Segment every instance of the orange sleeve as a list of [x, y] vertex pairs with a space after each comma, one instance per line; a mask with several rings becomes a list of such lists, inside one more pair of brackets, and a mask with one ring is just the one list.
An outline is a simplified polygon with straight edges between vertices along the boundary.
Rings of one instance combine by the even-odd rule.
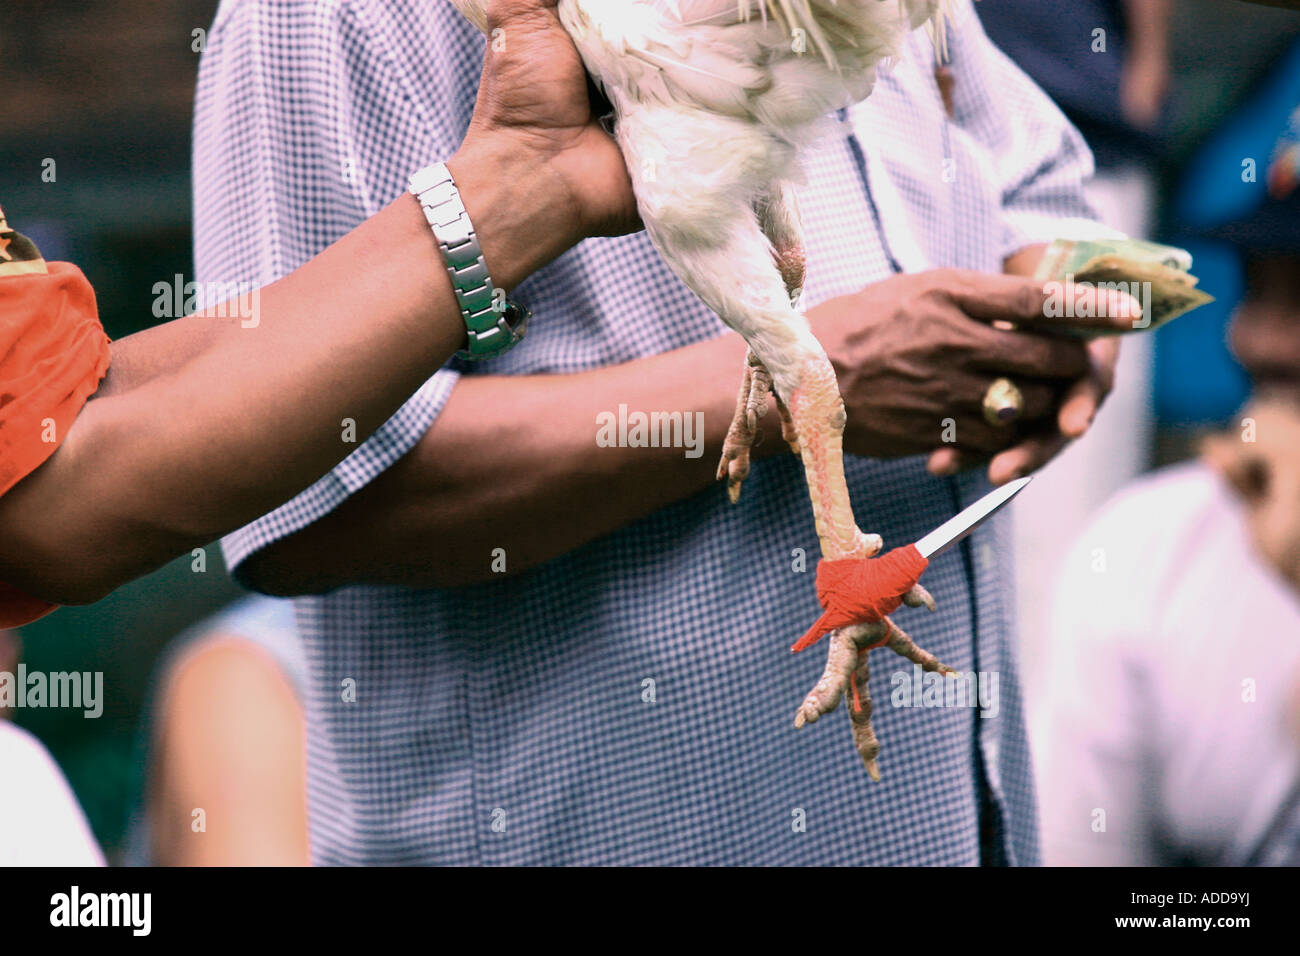
[[[99, 320], [94, 294], [89, 282], [76, 266], [60, 262], [44, 263], [32, 243], [10, 229], [0, 211], [0, 496], [46, 461], [60, 445], [78, 414], [107, 372], [110, 355], [109, 340]], [[26, 623], [51, 611], [53, 606], [30, 597], [0, 582], [0, 628]]]

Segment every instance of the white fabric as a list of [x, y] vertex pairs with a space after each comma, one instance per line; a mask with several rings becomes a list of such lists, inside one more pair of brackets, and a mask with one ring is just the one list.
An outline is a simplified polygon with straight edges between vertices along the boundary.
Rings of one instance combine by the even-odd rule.
[[103, 866], [105, 862], [80, 806], [55, 762], [35, 737], [5, 720], [0, 720], [0, 866]]
[[[1217, 474], [1198, 462], [1159, 471], [1122, 492], [1086, 529], [1066, 558], [1054, 599], [1047, 678], [1030, 713], [1032, 735], [1042, 763], [1040, 782], [1045, 862], [1096, 865], [1154, 865], [1173, 862], [1216, 864], [1244, 861], [1278, 815], [1300, 771], [1300, 598], [1254, 551], [1239, 503]], [[1093, 829], [1100, 810], [1105, 814], [1105, 832]], [[1281, 827], [1282, 838], [1297, 842], [1298, 834]], [[1300, 845], [1287, 848], [1293, 862], [1300, 858]]]

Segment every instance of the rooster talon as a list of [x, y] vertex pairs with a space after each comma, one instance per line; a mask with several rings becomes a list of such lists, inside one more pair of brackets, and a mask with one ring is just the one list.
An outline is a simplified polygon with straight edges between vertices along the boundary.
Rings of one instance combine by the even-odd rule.
[[932, 613], [937, 612], [937, 605], [932, 595], [922, 586], [917, 584], [903, 596], [903, 602], [910, 607], [919, 607], [924, 606]]

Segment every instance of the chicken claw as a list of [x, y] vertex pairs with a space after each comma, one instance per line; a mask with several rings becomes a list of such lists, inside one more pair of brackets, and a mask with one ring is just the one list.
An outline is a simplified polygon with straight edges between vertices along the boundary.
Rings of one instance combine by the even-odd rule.
[[937, 611], [936, 603], [930, 592], [918, 583], [903, 596], [903, 603], [910, 607], [919, 607], [924, 606], [932, 613]]
[[[842, 697], [850, 698], [849, 715], [854, 743], [868, 773], [875, 782], [881, 780], [877, 759], [881, 747], [871, 720], [873, 706], [869, 690], [869, 650], [883, 645], [929, 672], [939, 672], [951, 677], [959, 676], [957, 672], [920, 647], [900, 628], [886, 617], [883, 621], [837, 629], [831, 634], [827, 662], [822, 675], [797, 710], [794, 722], [797, 729], [814, 722], [837, 707]], [[925, 604], [933, 609], [933, 599], [921, 588], [915, 606]]]
[[717, 471], [717, 480], [726, 479], [728, 497], [733, 504], [738, 501], [742, 485], [750, 470], [750, 451], [756, 441], [758, 419], [767, 414], [772, 385], [770, 373], [758, 363], [751, 352], [746, 365], [734, 416], [724, 441], [723, 451]]

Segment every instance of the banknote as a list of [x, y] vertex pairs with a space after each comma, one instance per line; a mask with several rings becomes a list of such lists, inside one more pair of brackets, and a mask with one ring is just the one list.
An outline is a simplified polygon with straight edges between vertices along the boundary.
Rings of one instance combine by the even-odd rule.
[[1099, 256], [1115, 256], [1137, 263], [1154, 263], [1184, 272], [1190, 272], [1193, 257], [1186, 250], [1144, 240], [1124, 238], [1093, 240], [1077, 240], [1057, 239], [1047, 249], [1037, 270], [1036, 278], [1045, 279], [1061, 278], [1071, 273], [1078, 273], [1084, 265]]
[[1190, 274], [1193, 259], [1188, 252], [1179, 248], [1137, 239], [1058, 240], [1049, 245], [1034, 276], [1047, 283], [1049, 288], [1048, 317], [1060, 320], [1059, 325], [1079, 335], [1119, 334], [1120, 330], [1088, 328], [1084, 324], [1070, 325], [1070, 318], [1092, 318], [1086, 311], [1096, 299], [1074, 287], [1081, 285], [1125, 291], [1138, 302], [1143, 311], [1124, 332], [1144, 331], [1157, 328], [1202, 305], [1214, 301], [1213, 297], [1197, 287], [1197, 278]]

